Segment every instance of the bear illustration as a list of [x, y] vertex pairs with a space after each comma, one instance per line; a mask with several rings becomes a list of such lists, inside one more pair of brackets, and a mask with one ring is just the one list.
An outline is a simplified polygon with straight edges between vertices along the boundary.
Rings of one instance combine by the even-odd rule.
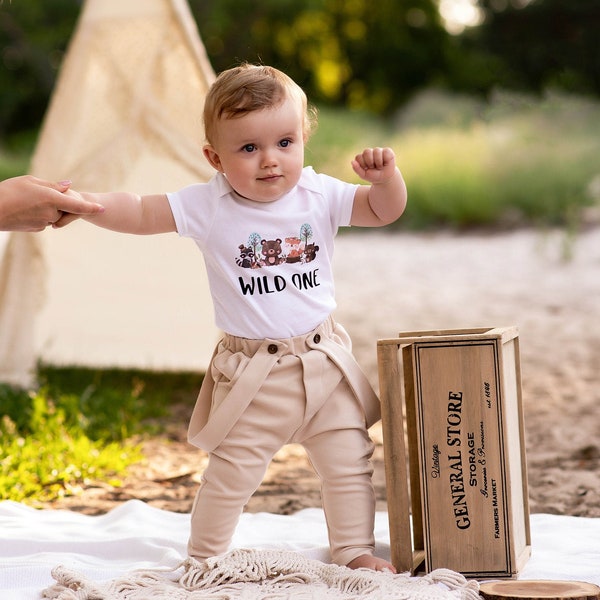
[[266, 266], [272, 266], [281, 264], [285, 259], [281, 256], [282, 250], [281, 243], [281, 239], [278, 238], [274, 240], [261, 240], [262, 247], [261, 252], [263, 256], [262, 264]]
[[313, 261], [316, 257], [316, 254], [319, 249], [319, 246], [318, 246], [313, 243], [309, 244], [307, 244], [304, 250], [304, 262], [309, 262]]

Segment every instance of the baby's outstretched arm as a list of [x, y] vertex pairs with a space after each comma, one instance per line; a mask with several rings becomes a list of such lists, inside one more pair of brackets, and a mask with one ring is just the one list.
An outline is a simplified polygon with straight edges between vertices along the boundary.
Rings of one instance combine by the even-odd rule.
[[[93, 215], [87, 215], [83, 217], [90, 222], [101, 227], [119, 232], [137, 234], [152, 234], [172, 232], [176, 232], [176, 226], [166, 194], [161, 194], [140, 196], [132, 193], [121, 192], [109, 193], [93, 193], [70, 190], [68, 194], [88, 201], [100, 203], [104, 208], [104, 212]], [[75, 219], [78, 215], [64, 214], [62, 218], [54, 224], [55, 228], [63, 227]]]
[[372, 185], [359, 187], [355, 195], [351, 221], [351, 225], [357, 226], [374, 227], [386, 225], [396, 220], [403, 212], [406, 206], [407, 198], [407, 190], [401, 173], [396, 165], [394, 151], [390, 148], [367, 148], [352, 161], [352, 167], [357, 174]]

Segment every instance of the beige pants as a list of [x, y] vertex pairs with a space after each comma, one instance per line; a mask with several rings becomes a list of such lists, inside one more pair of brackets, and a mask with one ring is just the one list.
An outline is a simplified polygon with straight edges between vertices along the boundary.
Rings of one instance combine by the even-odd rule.
[[[365, 379], [355, 362], [353, 367], [344, 359], [344, 373], [332, 358], [350, 354], [350, 341], [345, 331], [330, 319], [310, 334], [285, 340], [248, 340], [225, 335], [213, 359], [207, 384], [212, 392], [212, 411], [218, 420], [219, 408], [225, 407], [238, 381], [248, 378], [248, 370], [261, 363], [260, 353], [279, 355], [274, 365], [270, 364], [266, 378], [262, 373], [258, 389], [223, 439], [209, 453], [209, 460], [192, 510], [191, 533], [188, 549], [190, 556], [201, 559], [220, 554], [227, 550], [243, 508], [259, 485], [274, 454], [286, 443], [301, 443], [321, 481], [322, 500], [328, 528], [332, 562], [346, 564], [361, 554], [372, 554], [374, 547], [373, 535], [375, 502], [370, 459], [374, 446], [367, 433], [367, 425], [377, 411], [373, 391], [357, 399], [357, 387], [364, 393]], [[361, 385], [355, 384], [362, 377]], [[248, 388], [258, 387], [249, 383]]]

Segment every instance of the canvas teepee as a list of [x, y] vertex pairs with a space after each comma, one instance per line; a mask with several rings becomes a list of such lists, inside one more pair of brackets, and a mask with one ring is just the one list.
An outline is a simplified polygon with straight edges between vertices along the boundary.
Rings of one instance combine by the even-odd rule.
[[[204, 96], [214, 77], [186, 0], [86, 0], [57, 82], [31, 166], [31, 174], [50, 180], [72, 179], [74, 189], [93, 191], [127, 190], [141, 193], [174, 191], [190, 183], [207, 180], [213, 172], [202, 156], [203, 133], [201, 116]], [[116, 234], [79, 220], [61, 231], [49, 229], [40, 234], [26, 234], [29, 255], [40, 251], [46, 266], [35, 292], [44, 302], [35, 322], [33, 361], [67, 365], [133, 367], [172, 370], [203, 370], [207, 365], [217, 336], [202, 258], [194, 244], [173, 234], [145, 237]], [[31, 306], [24, 306], [20, 321], [32, 322]], [[30, 368], [22, 355], [16, 369]]]

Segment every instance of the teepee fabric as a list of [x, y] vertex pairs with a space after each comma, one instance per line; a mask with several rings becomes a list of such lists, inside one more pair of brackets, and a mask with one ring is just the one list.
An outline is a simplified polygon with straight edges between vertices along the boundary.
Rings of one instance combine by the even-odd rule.
[[[29, 172], [48, 180], [72, 179], [72, 188], [87, 191], [129, 191], [151, 193], [172, 191], [194, 182], [205, 181], [214, 173], [202, 156], [203, 132], [202, 111], [205, 94], [214, 77], [186, 0], [86, 0], [63, 63]], [[193, 243], [174, 234], [144, 237], [113, 233], [79, 220], [63, 229], [28, 235], [31, 255], [38, 248], [46, 264], [35, 288], [44, 305], [37, 318], [34, 338], [35, 356], [21, 360], [21, 366], [40, 360], [48, 364], [176, 370], [203, 370], [207, 366], [217, 336], [202, 258]], [[14, 328], [19, 328], [19, 320], [33, 320], [29, 305], [15, 308]], [[36, 274], [24, 272], [21, 276], [30, 279]]]
[[0, 232], [0, 382], [24, 387], [31, 383], [32, 360], [35, 355], [33, 322], [32, 317], [40, 308], [43, 297], [39, 285], [42, 275], [42, 259], [39, 246], [29, 234], [19, 233]]

